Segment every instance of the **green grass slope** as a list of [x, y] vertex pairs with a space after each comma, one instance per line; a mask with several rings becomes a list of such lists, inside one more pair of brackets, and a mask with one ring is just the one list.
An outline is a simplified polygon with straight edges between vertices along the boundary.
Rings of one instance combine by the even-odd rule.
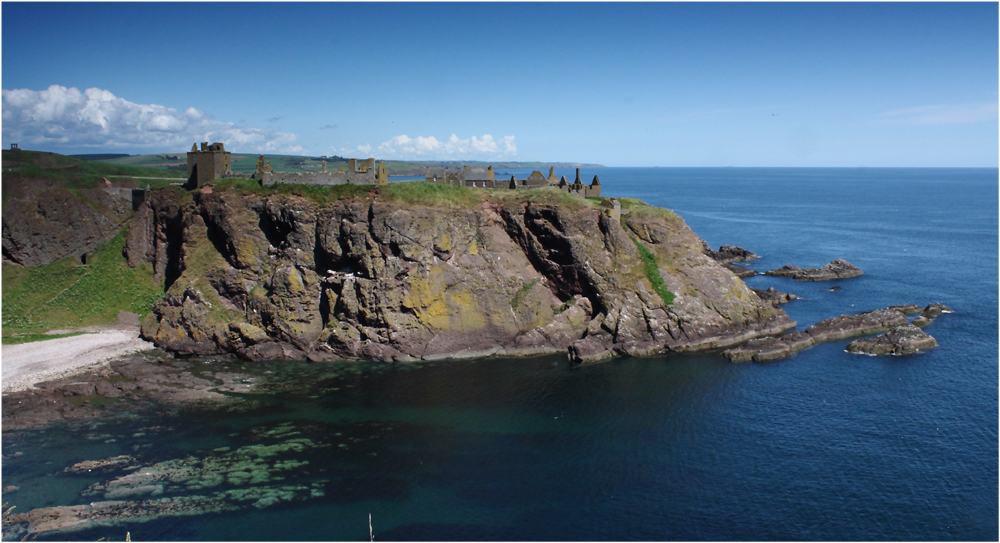
[[126, 232], [124, 228], [118, 235], [92, 255], [85, 266], [73, 258], [67, 258], [45, 266], [27, 267], [2, 263], [2, 331], [4, 343], [52, 329], [70, 328], [117, 322], [118, 311], [131, 311], [143, 315], [149, 312], [153, 304], [163, 296], [163, 290], [154, 283], [152, 266], [146, 264], [132, 270], [128, 267], [122, 255]]
[[186, 172], [182, 171], [140, 167], [128, 165], [86, 160], [52, 153], [23, 150], [19, 151], [3, 150], [2, 154], [3, 174], [4, 181], [12, 179], [43, 180], [70, 189], [88, 189], [100, 187], [104, 176], [114, 183], [128, 179], [134, 179], [143, 186], [147, 184], [157, 187], [186, 179]]

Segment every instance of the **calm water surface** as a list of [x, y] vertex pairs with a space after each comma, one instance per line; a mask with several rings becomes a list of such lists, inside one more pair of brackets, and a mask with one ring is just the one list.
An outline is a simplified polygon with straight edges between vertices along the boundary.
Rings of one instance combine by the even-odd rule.
[[[587, 367], [570, 367], [562, 357], [403, 364], [247, 364], [256, 373], [271, 371], [272, 384], [229, 407], [147, 413], [138, 418], [3, 434], [3, 484], [22, 487], [5, 498], [20, 509], [94, 502], [86, 487], [120, 474], [68, 475], [61, 469], [81, 460], [131, 454], [146, 466], [177, 459], [212, 460], [242, 447], [309, 440], [302, 450], [283, 450], [273, 457], [291, 467], [272, 473], [269, 485], [319, 489], [307, 498], [267, 503], [228, 500], [237, 510], [97, 528], [39, 539], [121, 539], [127, 529], [135, 540], [364, 540], [371, 513], [375, 540], [631, 540], [996, 540], [998, 536], [997, 170], [917, 169], [603, 169], [582, 172], [586, 183], [599, 174], [605, 195], [634, 197], [677, 211], [709, 245], [737, 244], [762, 256], [747, 265], [761, 271], [789, 264], [816, 266], [843, 257], [866, 271], [861, 278], [822, 283], [798, 283], [784, 278], [750, 277], [749, 285], [797, 293], [804, 298], [783, 307], [803, 328], [828, 317], [896, 304], [942, 302], [956, 309], [927, 328], [942, 347], [910, 358], [850, 356], [842, 350], [847, 341], [827, 343], [770, 365], [731, 364], [716, 354], [617, 360]], [[211, 489], [168, 490], [163, 496], [205, 495], [238, 487], [224, 483]]]

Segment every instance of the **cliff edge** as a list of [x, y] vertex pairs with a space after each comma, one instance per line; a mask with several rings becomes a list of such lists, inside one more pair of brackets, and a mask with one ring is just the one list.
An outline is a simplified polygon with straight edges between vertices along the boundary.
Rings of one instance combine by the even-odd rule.
[[[378, 188], [342, 187], [324, 192], [228, 190], [193, 194], [173, 186], [152, 193], [133, 218], [125, 250], [129, 264], [151, 263], [167, 292], [142, 324], [142, 335], [162, 348], [184, 354], [235, 353], [250, 359], [290, 358], [404, 360], [565, 352], [578, 362], [597, 360], [619, 354], [648, 354], [725, 347], [795, 327], [783, 311], [762, 300], [728, 270], [702, 253], [702, 242], [675, 213], [622, 198], [620, 219], [606, 202], [575, 197], [549, 189], [492, 192], [419, 183], [401, 183]], [[652, 253], [671, 300], [658, 294], [643, 266], [640, 244]]]

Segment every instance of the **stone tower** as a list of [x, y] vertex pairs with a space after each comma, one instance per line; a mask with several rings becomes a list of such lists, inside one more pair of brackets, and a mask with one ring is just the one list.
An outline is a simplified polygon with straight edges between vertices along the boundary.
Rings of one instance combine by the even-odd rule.
[[230, 173], [230, 153], [225, 151], [223, 143], [216, 142], [210, 145], [206, 142], [202, 142], [200, 151], [197, 144], [193, 145], [191, 151], [187, 153], [187, 165], [188, 181], [185, 187], [191, 189], [198, 188], [204, 183], [220, 178]]

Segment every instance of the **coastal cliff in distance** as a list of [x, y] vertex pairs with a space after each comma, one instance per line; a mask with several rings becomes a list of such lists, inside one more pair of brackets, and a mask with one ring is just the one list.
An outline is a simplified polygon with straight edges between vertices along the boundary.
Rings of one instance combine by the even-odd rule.
[[[547, 189], [491, 192], [418, 183], [401, 183], [383, 187], [337, 187], [320, 191], [230, 189], [192, 193], [173, 186], [151, 193], [132, 220], [124, 253], [131, 266], [149, 262], [166, 287], [166, 295], [143, 321], [142, 334], [161, 348], [183, 354], [235, 353], [250, 359], [336, 359], [405, 360], [566, 352], [576, 361], [598, 360], [619, 354], [647, 354], [717, 348], [788, 330], [795, 325], [782, 310], [762, 301], [735, 275], [702, 253], [702, 242], [675, 213], [623, 198], [620, 221], [608, 201], [589, 200]], [[669, 296], [660, 295], [644, 271], [643, 247], [651, 252]]]

